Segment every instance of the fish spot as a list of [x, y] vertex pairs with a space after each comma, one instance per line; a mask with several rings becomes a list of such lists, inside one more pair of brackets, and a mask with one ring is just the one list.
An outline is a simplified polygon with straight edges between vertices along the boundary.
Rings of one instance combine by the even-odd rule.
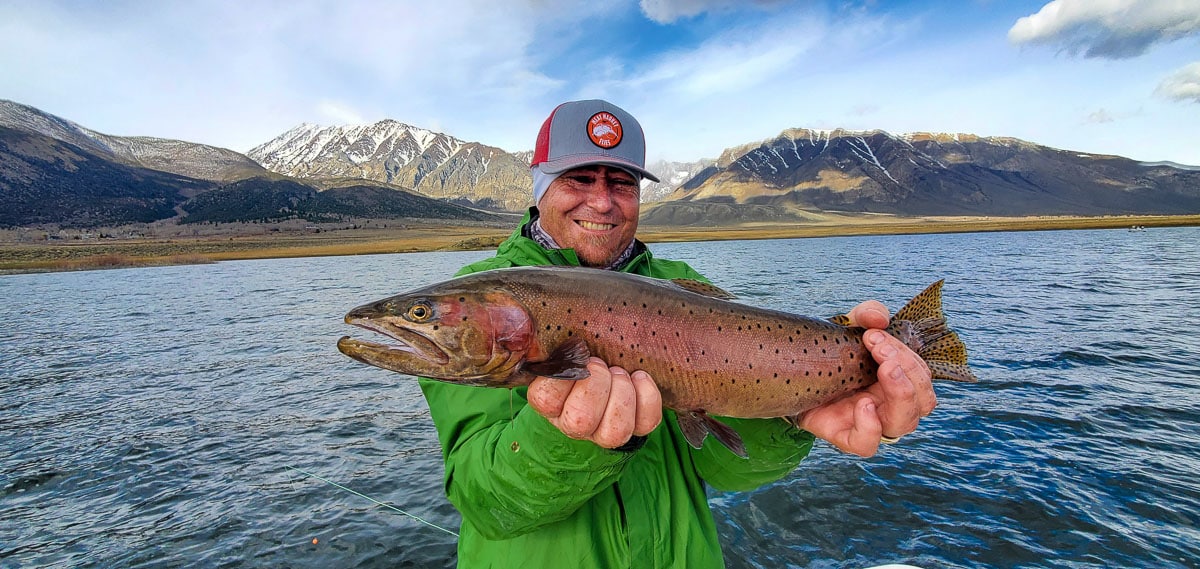
[[705, 350], [701, 350], [701, 354], [702, 356], [706, 354], [706, 351]]
[[760, 343], [759, 348], [761, 350], [765, 349], [764, 348], [764, 344]]
[[780, 352], [780, 350], [779, 349], [775, 349], [775, 354], [779, 354]]
[[610, 305], [608, 308], [607, 306], [607, 311], [610, 312], [612, 312], [613, 309]]
[[736, 379], [731, 379], [731, 384], [736, 384]]
[[743, 327], [742, 326], [738, 326], [738, 331], [742, 331], [743, 329]]
[[632, 324], [632, 326], [636, 328], [637, 327], [637, 323], [635, 320]]
[[439, 330], [439, 326], [438, 325], [434, 325], [433, 328], [433, 330]]
[[654, 336], [656, 336], [656, 331], [651, 331], [652, 338]]
[[545, 328], [548, 331], [552, 329], [551, 325], [546, 325]]
[[643, 302], [642, 307], [644, 309], [648, 308], [647, 304]]
[[625, 301], [622, 301], [622, 306], [626, 306], [627, 308], [628, 304], [626, 301]]
[[751, 363], [747, 364], [749, 365], [749, 369], [753, 369], [753, 364]]
[[794, 343], [794, 338], [791, 336], [789, 336], [788, 339], [789, 343]]
[[541, 306], [545, 307], [548, 306], [547, 302], [543, 301], [541, 301]]
[[463, 316], [462, 319], [462, 321], [467, 321], [468, 319], [468, 317], [467, 316]]
[[761, 384], [761, 379], [756, 379], [755, 383], [757, 384]]
[[623, 358], [624, 354], [622, 351], [618, 356], [618, 359]]
[[790, 385], [791, 381], [790, 377], [789, 379], [788, 377], [785, 381], [786, 384], [789, 385]]
[[598, 332], [593, 336], [598, 339], [602, 335]]
[[718, 326], [717, 330], [718, 332], [722, 332], [723, 331], [723, 327], [722, 326]]
[[566, 310], [567, 314], [571, 314], [572, 313], [572, 309], [568, 307]]

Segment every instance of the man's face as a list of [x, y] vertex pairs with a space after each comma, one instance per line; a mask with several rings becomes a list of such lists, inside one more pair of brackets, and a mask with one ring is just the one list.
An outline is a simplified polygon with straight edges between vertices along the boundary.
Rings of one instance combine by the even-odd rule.
[[601, 165], [579, 167], [565, 172], [552, 182], [538, 204], [542, 228], [563, 248], [573, 248], [584, 266], [603, 267], [616, 260], [634, 238], [638, 223], [640, 188], [636, 178], [624, 170]]

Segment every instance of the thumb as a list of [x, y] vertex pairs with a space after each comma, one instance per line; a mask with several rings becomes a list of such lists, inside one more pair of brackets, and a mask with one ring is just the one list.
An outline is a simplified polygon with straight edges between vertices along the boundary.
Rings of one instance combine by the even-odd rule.
[[854, 423], [846, 436], [846, 447], [838, 447], [844, 451], [864, 457], [872, 456], [877, 452], [882, 432], [882, 426], [878, 414], [876, 404], [870, 396], [864, 396], [856, 403], [854, 411]]

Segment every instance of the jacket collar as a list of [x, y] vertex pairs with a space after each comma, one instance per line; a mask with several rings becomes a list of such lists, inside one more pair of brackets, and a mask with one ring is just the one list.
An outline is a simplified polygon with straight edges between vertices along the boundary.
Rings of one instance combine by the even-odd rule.
[[[517, 248], [528, 258], [532, 261], [549, 265], [559, 265], [582, 266], [574, 249], [567, 248], [557, 249], [548, 249], [539, 244], [534, 238], [532, 231], [533, 222], [538, 218], [539, 213], [535, 205], [528, 209], [519, 226], [510, 237], [500, 247], [499, 253], [503, 253], [512, 248]], [[648, 263], [651, 258], [651, 254], [647, 246], [639, 240], [635, 239], [633, 253], [627, 262], [615, 269], [621, 272], [637, 272], [638, 268]]]

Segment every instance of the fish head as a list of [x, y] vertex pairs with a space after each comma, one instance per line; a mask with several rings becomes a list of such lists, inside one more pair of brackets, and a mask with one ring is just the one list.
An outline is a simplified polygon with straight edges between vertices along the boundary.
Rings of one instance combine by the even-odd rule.
[[524, 306], [507, 294], [499, 291], [485, 292], [470, 290], [426, 290], [399, 295], [354, 308], [345, 317], [345, 322], [387, 336], [392, 342], [378, 343], [344, 337], [338, 341], [338, 350], [354, 359], [388, 370], [462, 384], [498, 387], [511, 387], [528, 383], [528, 374], [519, 373], [520, 367], [536, 344], [532, 318]]

